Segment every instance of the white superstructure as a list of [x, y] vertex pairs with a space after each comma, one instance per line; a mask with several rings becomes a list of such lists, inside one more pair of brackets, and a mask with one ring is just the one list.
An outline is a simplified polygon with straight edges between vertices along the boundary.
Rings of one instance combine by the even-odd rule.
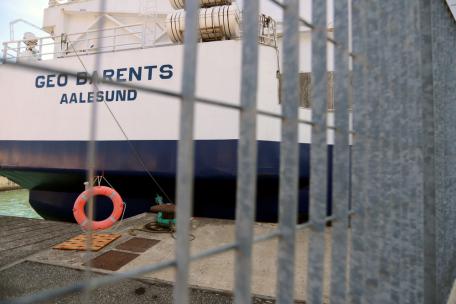
[[[108, 0], [102, 14], [99, 0], [75, 0], [63, 2], [50, 1], [50, 6], [45, 10], [43, 28], [52, 36], [38, 39], [37, 52], [42, 60], [36, 64], [51, 68], [69, 70], [85, 75], [94, 73], [95, 54], [102, 52], [102, 66], [97, 75], [113, 80], [172, 91], [179, 92], [181, 85], [183, 46], [173, 44], [182, 42], [184, 15], [181, 1], [135, 0], [128, 1]], [[17, 69], [12, 66], [5, 66], [0, 69], [0, 81], [16, 93], [10, 96], [8, 107], [3, 107], [4, 118], [2, 123], [10, 127], [0, 129], [1, 139], [48, 140], [86, 140], [89, 133], [89, 107], [85, 104], [98, 99], [92, 96], [93, 86], [81, 77], [76, 79], [62, 75]], [[234, 1], [220, 0], [220, 6], [208, 6], [201, 9], [200, 22], [202, 42], [199, 47], [199, 54], [197, 78], [197, 96], [239, 105], [241, 70], [240, 12]], [[130, 93], [121, 88], [102, 85], [100, 91], [117, 93], [115, 100], [107, 102], [112, 112], [125, 129], [130, 139], [143, 140], [165, 139], [174, 140], [178, 139], [178, 100], [163, 95], [146, 93], [140, 90]], [[275, 22], [260, 15], [263, 27], [259, 34], [260, 58], [258, 109], [274, 113], [280, 113], [279, 91], [280, 51], [281, 36], [279, 31], [276, 41]], [[238, 112], [202, 104], [197, 104], [196, 139], [238, 139]], [[100, 107], [98, 139], [103, 140], [126, 140], [106, 107]], [[280, 141], [280, 122], [274, 118], [259, 116], [258, 140]], [[310, 72], [310, 31], [303, 26], [301, 32], [301, 72]], [[12, 60], [22, 56], [23, 42], [6, 43], [6, 57]], [[15, 118], [15, 113], [32, 106], [37, 108], [32, 111], [22, 111], [24, 121], [35, 121], [32, 131]], [[300, 142], [310, 143], [310, 125], [300, 124]], [[299, 113], [302, 120], [311, 120], [311, 110], [302, 108]], [[208, 23], [215, 16], [227, 17], [225, 21]], [[40, 117], [45, 117], [52, 113], [54, 120], [42, 121]], [[105, 95], [101, 101], [105, 101], [111, 95]], [[178, 31], [169, 31], [174, 25]], [[329, 71], [333, 61], [329, 60]], [[329, 142], [333, 142], [329, 131]], [[10, 47], [17, 44], [17, 48]]]

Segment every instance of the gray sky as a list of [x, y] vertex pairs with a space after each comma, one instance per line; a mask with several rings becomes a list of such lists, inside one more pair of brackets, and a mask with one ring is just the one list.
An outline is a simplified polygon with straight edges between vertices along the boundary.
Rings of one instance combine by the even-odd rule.
[[[43, 9], [48, 5], [48, 0], [0, 0], [0, 41], [2, 42], [10, 40], [10, 32], [9, 23], [14, 20], [21, 18], [33, 23], [41, 27], [42, 25], [42, 21]], [[15, 39], [22, 39], [22, 36], [25, 31], [30, 31], [40, 35], [44, 35], [43, 32], [33, 30], [31, 27], [20, 24], [15, 25]]]

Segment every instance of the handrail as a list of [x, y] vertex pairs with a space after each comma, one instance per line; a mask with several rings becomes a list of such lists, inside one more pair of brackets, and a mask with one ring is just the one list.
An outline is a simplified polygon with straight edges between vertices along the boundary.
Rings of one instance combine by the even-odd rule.
[[[136, 23], [138, 24], [125, 25], [107, 28], [101, 29], [103, 30], [90, 30], [83, 32], [78, 32], [67, 34], [67, 36], [72, 36], [84, 34], [101, 32], [106, 31], [131, 27], [140, 26], [142, 27], [144, 25], [141, 23]], [[48, 35], [50, 36], [41, 37], [37, 37], [37, 40], [44, 39], [57, 39], [63, 37], [60, 35]], [[23, 39], [21, 40], [14, 40], [6, 41], [3, 43], [20, 43], [25, 41], [27, 41]]]
[[[145, 32], [143, 29], [144, 25], [140, 23], [133, 24], [111, 27], [100, 30], [90, 30], [83, 32], [79, 32], [60, 35], [51, 35], [43, 37], [36, 37], [37, 45], [33, 48], [37, 51], [36, 54], [25, 54], [28, 48], [25, 44], [27, 40], [15, 40], [4, 42], [3, 57], [4, 61], [10, 61], [18, 57], [27, 58], [35, 57], [42, 61], [45, 55], [49, 60], [49, 56], [59, 57], [68, 56], [72, 53], [84, 53], [102, 49], [107, 50], [111, 49], [114, 51], [119, 48], [128, 50], [128, 46], [137, 47], [139, 46], [144, 47], [146, 41], [144, 38]], [[101, 46], [96, 45], [96, 48], [90, 48], [89, 43], [99, 44], [99, 40], [109, 40]], [[122, 37], [131, 37], [135, 40], [126, 44]], [[125, 33], [119, 32], [126, 29], [132, 29]], [[88, 43], [83, 47], [75, 44]], [[102, 35], [92, 35], [100, 32]], [[72, 41], [77, 36], [79, 39]], [[52, 48], [51, 52], [48, 48]]]
[[[28, 40], [16, 40], [8, 41], [3, 43], [3, 61], [13, 61], [18, 58], [36, 58], [39, 60], [46, 60], [52, 58], [68, 57], [74, 54], [83, 54], [92, 53], [96, 51], [115, 51], [119, 49], [124, 50], [140, 47], [152, 46], [155, 43], [148, 43], [146, 37], [145, 24], [141, 23], [117, 26], [102, 29], [98, 29], [59, 35], [51, 35], [43, 37], [36, 37], [37, 45], [32, 48], [37, 51], [33, 54], [26, 54], [28, 48], [25, 42]], [[258, 43], [268, 45], [277, 48], [276, 34], [276, 25], [275, 21], [265, 16], [260, 15], [260, 27], [258, 33]], [[132, 37], [134, 41], [126, 43], [122, 37]], [[120, 30], [133, 29], [126, 32], [119, 33]], [[98, 42], [102, 40], [109, 40], [103, 43]], [[95, 33], [100, 33], [102, 34], [90, 36]], [[71, 40], [76, 37], [77, 39]]]

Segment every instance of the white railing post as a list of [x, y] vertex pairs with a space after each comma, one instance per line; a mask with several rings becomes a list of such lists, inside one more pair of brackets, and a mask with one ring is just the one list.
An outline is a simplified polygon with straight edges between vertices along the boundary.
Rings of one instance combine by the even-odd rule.
[[39, 41], [39, 60], [42, 60], [42, 56], [43, 44], [43, 38], [40, 38]]
[[6, 63], [7, 59], [8, 43], [3, 43], [3, 63]]
[[20, 41], [17, 41], [16, 54], [16, 60], [19, 58], [20, 54]]

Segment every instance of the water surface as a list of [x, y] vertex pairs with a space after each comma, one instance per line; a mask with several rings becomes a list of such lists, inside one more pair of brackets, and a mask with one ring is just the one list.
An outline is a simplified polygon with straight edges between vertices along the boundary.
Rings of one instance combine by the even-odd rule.
[[41, 218], [31, 207], [28, 201], [29, 194], [28, 190], [17, 190], [0, 192], [0, 215], [9, 216], [23, 217], [28, 218]]

